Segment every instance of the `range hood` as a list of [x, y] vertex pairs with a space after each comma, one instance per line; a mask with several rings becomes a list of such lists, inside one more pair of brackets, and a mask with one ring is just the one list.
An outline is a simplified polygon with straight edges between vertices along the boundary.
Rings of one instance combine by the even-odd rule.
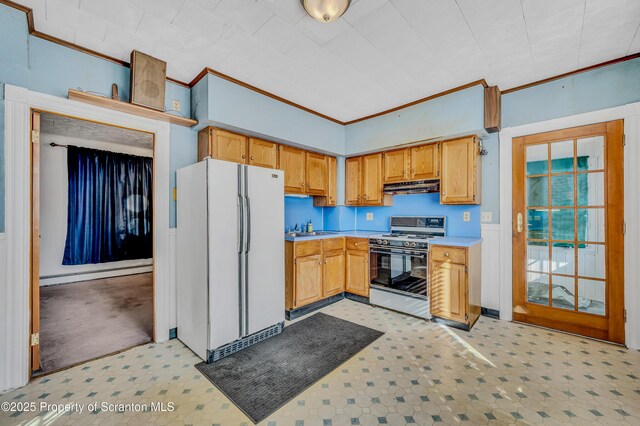
[[422, 180], [418, 181], [394, 183], [385, 184], [382, 191], [386, 194], [402, 194], [425, 193], [429, 193], [440, 192], [440, 180]]

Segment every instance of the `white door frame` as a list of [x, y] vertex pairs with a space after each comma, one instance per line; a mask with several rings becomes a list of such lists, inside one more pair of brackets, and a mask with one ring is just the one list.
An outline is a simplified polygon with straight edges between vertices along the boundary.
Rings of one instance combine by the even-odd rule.
[[640, 163], [640, 103], [633, 103], [622, 106], [503, 129], [499, 134], [500, 144], [500, 213], [501, 220], [500, 229], [501, 238], [499, 256], [500, 278], [500, 319], [512, 320], [512, 166], [512, 139], [516, 137], [620, 119], [624, 119], [624, 131], [626, 138], [626, 145], [624, 149], [624, 213], [626, 224], [626, 234], [624, 239], [625, 255], [625, 280], [624, 293], [627, 316], [625, 327], [625, 339], [627, 347], [640, 350], [640, 261], [640, 207], [640, 171], [637, 167]]
[[154, 224], [153, 228], [154, 262], [154, 293], [155, 333], [156, 342], [161, 342], [168, 339], [169, 321], [169, 282], [170, 272], [169, 243], [169, 152], [170, 124], [37, 92], [15, 86], [5, 85], [5, 199], [6, 267], [6, 288], [0, 289], [6, 296], [0, 303], [0, 319], [6, 322], [0, 329], [0, 391], [25, 385], [29, 381], [30, 287], [30, 242], [31, 238], [30, 219], [31, 198], [30, 194], [31, 172], [30, 154], [31, 108], [155, 133], [154, 154]]

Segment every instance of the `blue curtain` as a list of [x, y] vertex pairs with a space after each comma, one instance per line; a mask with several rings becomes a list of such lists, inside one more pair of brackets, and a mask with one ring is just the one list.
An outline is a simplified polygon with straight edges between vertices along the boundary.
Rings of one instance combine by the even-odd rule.
[[68, 169], [68, 208], [67, 233], [63, 265], [91, 264], [152, 257], [152, 176], [153, 164], [150, 158], [69, 146], [67, 155]]

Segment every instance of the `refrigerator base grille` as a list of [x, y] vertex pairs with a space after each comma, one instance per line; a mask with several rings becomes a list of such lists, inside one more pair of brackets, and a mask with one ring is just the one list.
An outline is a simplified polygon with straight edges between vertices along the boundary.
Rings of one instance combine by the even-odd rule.
[[212, 363], [242, 350], [246, 348], [276, 335], [282, 332], [284, 328], [284, 322], [281, 322], [265, 329], [213, 350], [208, 351], [207, 363]]

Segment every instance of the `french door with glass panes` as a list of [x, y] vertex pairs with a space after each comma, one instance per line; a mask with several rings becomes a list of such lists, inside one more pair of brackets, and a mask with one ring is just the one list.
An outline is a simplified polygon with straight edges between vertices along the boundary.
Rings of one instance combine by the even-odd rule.
[[514, 138], [513, 146], [513, 320], [520, 321], [623, 344], [624, 340], [623, 181], [623, 122], [621, 120]]

